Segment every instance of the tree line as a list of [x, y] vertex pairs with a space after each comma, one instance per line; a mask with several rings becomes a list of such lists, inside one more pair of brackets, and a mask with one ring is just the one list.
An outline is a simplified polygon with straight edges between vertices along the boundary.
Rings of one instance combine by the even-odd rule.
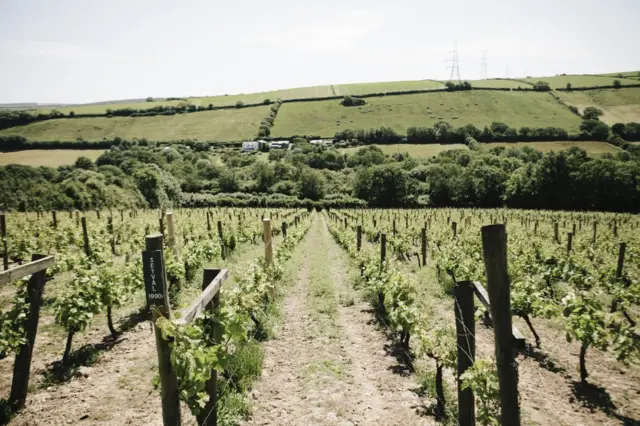
[[148, 207], [153, 208], [175, 206], [200, 207], [217, 205], [238, 206], [288, 206], [317, 205], [327, 207], [358, 207], [362, 206], [391, 207], [494, 207], [503, 206], [519, 208], [626, 211], [640, 211], [640, 148], [636, 146], [616, 154], [592, 158], [580, 148], [543, 154], [531, 148], [486, 148], [469, 136], [467, 143], [473, 150], [451, 150], [429, 159], [414, 158], [406, 154], [385, 155], [377, 146], [365, 146], [352, 153], [331, 147], [313, 146], [303, 139], [296, 140], [292, 151], [272, 150], [265, 160], [255, 154], [244, 154], [235, 149], [223, 149], [213, 152], [205, 145], [182, 145], [164, 146], [148, 142], [128, 142], [112, 147], [94, 162], [82, 156], [72, 165], [55, 168], [12, 165], [0, 167], [0, 210], [51, 210]]

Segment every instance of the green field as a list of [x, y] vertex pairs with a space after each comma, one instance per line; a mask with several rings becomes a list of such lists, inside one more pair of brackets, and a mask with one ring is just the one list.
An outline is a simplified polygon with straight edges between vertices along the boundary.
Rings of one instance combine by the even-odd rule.
[[537, 77], [521, 79], [534, 84], [539, 81], [543, 81], [548, 83], [552, 89], [565, 88], [567, 83], [571, 83], [572, 87], [577, 88], [582, 87], [605, 86], [609, 86], [613, 85], [615, 80], [619, 80], [622, 85], [629, 85], [638, 84], [638, 81], [630, 79], [601, 76], [578, 75], [563, 75], [559, 76]]
[[469, 82], [473, 87], [480, 88], [513, 88], [515, 89], [520, 87], [523, 88], [530, 88], [531, 86], [522, 82], [514, 80], [508, 79], [488, 79], [484, 80], [470, 80]]
[[585, 107], [592, 106], [602, 109], [604, 114], [601, 118], [602, 121], [610, 125], [619, 122], [625, 123], [630, 122], [640, 122], [640, 88], [628, 88], [619, 90], [611, 89], [607, 89], [573, 92], [556, 92], [560, 98], [571, 105], [576, 106], [581, 112]]
[[632, 78], [636, 79], [640, 78], [640, 71], [629, 71], [625, 72], [618, 72], [612, 73], [600, 74], [601, 76], [616, 77], [620, 76], [624, 78]]
[[336, 95], [360, 95], [374, 93], [378, 93], [398, 91], [423, 90], [439, 89], [444, 88], [444, 83], [433, 80], [419, 80], [415, 81], [380, 82], [372, 83], [344, 84], [332, 86], [335, 88]]
[[440, 121], [446, 121], [455, 126], [473, 124], [481, 128], [495, 121], [500, 121], [517, 128], [524, 126], [535, 127], [555, 126], [564, 128], [571, 132], [577, 132], [581, 120], [546, 93], [536, 93], [471, 91], [469, 92], [442, 92], [423, 94], [367, 98], [367, 104], [360, 107], [344, 107], [336, 100], [289, 104], [282, 104], [272, 131], [273, 136], [282, 137], [294, 135], [314, 135], [326, 137], [332, 136], [338, 131], [348, 129], [365, 129], [389, 126], [403, 135], [409, 127], [416, 126], [430, 127]]
[[24, 126], [14, 127], [0, 131], [0, 135], [21, 135], [29, 140], [48, 141], [62, 140], [73, 141], [79, 137], [85, 140], [92, 141], [118, 137], [129, 140], [142, 137], [155, 141], [170, 141], [186, 139], [197, 139], [203, 141], [236, 141], [252, 138], [257, 134], [260, 122], [267, 115], [268, 105], [250, 108], [209, 111], [184, 114], [177, 114], [172, 116], [92, 118], [58, 119], [38, 122]]
[[482, 145], [490, 148], [497, 147], [515, 148], [530, 147], [544, 153], [554, 151], [566, 150], [572, 147], [576, 147], [584, 149], [590, 155], [596, 156], [608, 153], [614, 154], [622, 151], [622, 149], [620, 148], [605, 142], [593, 141], [577, 141], [555, 142], [548, 142], [543, 141], [539, 142], [529, 142], [483, 143]]
[[[391, 145], [374, 145], [379, 148], [386, 154], [391, 155], [397, 153], [407, 153], [414, 157], [423, 158], [427, 158], [436, 156], [442, 152], [457, 149], [468, 150], [468, 146], [461, 144], [395, 144]], [[342, 152], [352, 154], [362, 147], [351, 147], [349, 148], [343, 148], [339, 150]]]
[[87, 157], [94, 161], [105, 151], [103, 150], [26, 150], [24, 151], [18, 151], [14, 152], [0, 153], [0, 166], [11, 164], [18, 164], [36, 167], [41, 166], [55, 167], [73, 164], [77, 158], [82, 156]]

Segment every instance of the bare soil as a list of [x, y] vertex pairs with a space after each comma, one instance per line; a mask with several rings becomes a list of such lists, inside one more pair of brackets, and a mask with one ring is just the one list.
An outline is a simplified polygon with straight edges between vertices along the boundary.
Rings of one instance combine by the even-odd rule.
[[[315, 222], [304, 244], [303, 260], [296, 284], [284, 301], [284, 323], [277, 339], [266, 343], [266, 358], [262, 377], [252, 394], [255, 399], [253, 416], [248, 425], [430, 425], [435, 423], [432, 418], [420, 416], [422, 404], [419, 398], [412, 390], [415, 386], [414, 380], [406, 375], [406, 368], [389, 354], [388, 341], [376, 324], [374, 316], [369, 307], [351, 287], [344, 251], [332, 240], [323, 218]], [[322, 296], [318, 296], [316, 282], [328, 279], [328, 287], [323, 287]], [[323, 297], [319, 315], [316, 297]], [[317, 330], [318, 321], [323, 324], [323, 330]]]

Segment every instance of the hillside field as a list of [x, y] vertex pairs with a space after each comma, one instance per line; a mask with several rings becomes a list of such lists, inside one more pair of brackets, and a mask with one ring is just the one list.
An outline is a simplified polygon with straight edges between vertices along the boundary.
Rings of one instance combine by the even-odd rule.
[[512, 127], [561, 127], [571, 132], [577, 132], [581, 120], [546, 93], [534, 93], [471, 91], [469, 92], [443, 92], [384, 97], [368, 98], [365, 105], [358, 107], [343, 107], [338, 100], [318, 101], [305, 103], [283, 104], [272, 128], [272, 135], [278, 137], [301, 135], [333, 136], [338, 131], [348, 129], [365, 129], [389, 126], [403, 135], [409, 127], [416, 126], [429, 127], [440, 121], [445, 121], [455, 126], [463, 126], [471, 123], [480, 128], [490, 125], [494, 121], [501, 121]]
[[602, 89], [586, 91], [560, 92], [556, 92], [560, 98], [569, 104], [577, 107], [581, 113], [587, 106], [594, 106], [601, 109], [604, 114], [601, 118], [602, 121], [610, 125], [620, 122], [624, 123], [640, 121], [640, 88], [627, 88], [618, 90], [612, 89]]
[[71, 165], [81, 156], [87, 157], [94, 161], [105, 151], [103, 150], [27, 150], [23, 151], [0, 153], [0, 166], [4, 166], [10, 164], [17, 164], [35, 167], [41, 166], [56, 167], [67, 165]]
[[571, 83], [572, 87], [577, 88], [582, 87], [605, 86], [609, 86], [613, 85], [615, 80], [619, 80], [622, 86], [629, 85], [638, 84], [638, 81], [631, 79], [612, 77], [584, 75], [561, 75], [559, 76], [539, 77], [525, 78], [521, 80], [534, 84], [539, 81], [543, 81], [548, 83], [552, 89], [565, 88], [567, 83]]
[[136, 138], [145, 138], [156, 141], [170, 141], [186, 139], [196, 139], [204, 141], [235, 141], [252, 138], [257, 134], [260, 122], [267, 114], [269, 106], [259, 106], [250, 108], [208, 111], [167, 116], [143, 117], [81, 118], [49, 120], [11, 128], [0, 131], [0, 135], [21, 135], [30, 140], [45, 141], [53, 141], [57, 140], [74, 141], [79, 137], [85, 140], [93, 141], [118, 137], [129, 140]]

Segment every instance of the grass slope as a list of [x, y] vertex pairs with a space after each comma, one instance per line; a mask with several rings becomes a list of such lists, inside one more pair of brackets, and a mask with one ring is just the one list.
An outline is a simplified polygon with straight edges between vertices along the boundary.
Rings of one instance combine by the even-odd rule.
[[522, 79], [533, 84], [539, 81], [544, 81], [548, 83], [552, 89], [561, 88], [566, 88], [567, 83], [571, 83], [572, 87], [577, 88], [582, 87], [605, 86], [612, 86], [615, 80], [619, 80], [622, 85], [627, 85], [638, 84], [638, 81], [630, 79], [612, 77], [602, 76], [578, 75], [565, 75], [561, 76], [537, 77]]
[[0, 131], [0, 135], [21, 135], [29, 140], [46, 141], [62, 140], [70, 142], [79, 138], [91, 141], [120, 137], [124, 139], [145, 138], [156, 141], [169, 141], [187, 139], [226, 141], [234, 141], [252, 138], [257, 134], [260, 122], [267, 114], [269, 106], [260, 106], [251, 108], [209, 111], [184, 114], [177, 114], [172, 116], [92, 118], [60, 119], [44, 121], [7, 129]]
[[81, 156], [87, 157], [94, 161], [105, 151], [103, 150], [27, 150], [25, 151], [20, 151], [0, 153], [0, 166], [11, 164], [18, 164], [36, 167], [41, 166], [55, 167], [72, 164]]
[[360, 107], [343, 107], [338, 100], [320, 101], [282, 105], [272, 130], [272, 136], [310, 135], [331, 136], [338, 131], [346, 129], [364, 129], [388, 126], [401, 133], [406, 133], [407, 128], [414, 126], [422, 126], [429, 127], [438, 122], [444, 120], [455, 126], [473, 124], [481, 128], [495, 121], [500, 121], [517, 128], [524, 126], [537, 127], [558, 126], [574, 132], [578, 130], [580, 119], [552, 98], [549, 94], [537, 93], [471, 91], [450, 93], [444, 92], [371, 98], [367, 98], [367, 104]]
[[628, 88], [619, 90], [611, 89], [604, 89], [575, 92], [556, 92], [561, 99], [568, 103], [577, 107], [581, 112], [585, 107], [594, 106], [603, 110], [604, 114], [600, 119], [609, 125], [619, 122], [640, 122], [640, 88]]

